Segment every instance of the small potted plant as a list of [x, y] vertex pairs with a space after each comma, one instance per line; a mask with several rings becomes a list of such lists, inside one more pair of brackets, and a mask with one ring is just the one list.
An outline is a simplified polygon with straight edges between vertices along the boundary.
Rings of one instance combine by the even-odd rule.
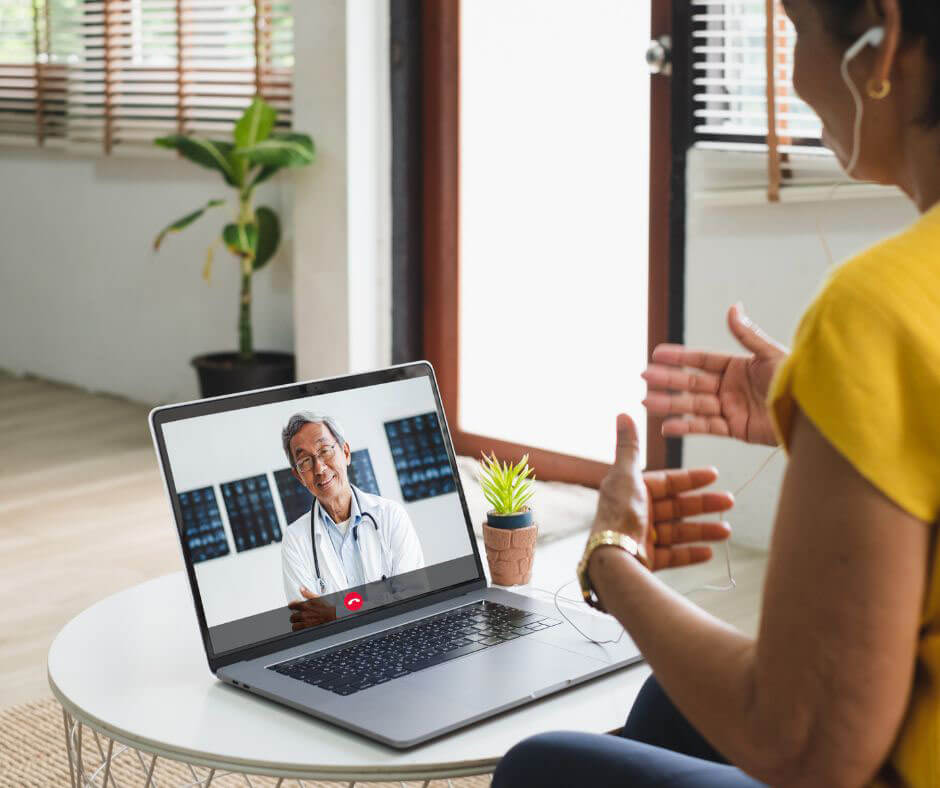
[[[290, 132], [275, 132], [276, 111], [260, 97], [256, 97], [233, 128], [233, 141], [217, 141], [177, 134], [158, 138], [153, 142], [158, 146], [175, 150], [185, 158], [199, 165], [219, 172], [227, 185], [235, 191], [233, 220], [223, 226], [219, 236], [208, 248], [202, 276], [209, 283], [215, 247], [221, 242], [237, 259], [241, 281], [238, 315], [239, 351], [199, 355], [191, 361], [198, 373], [203, 396], [211, 396], [294, 382], [294, 355], [287, 353], [254, 351], [251, 312], [253, 275], [268, 263], [278, 249], [281, 235], [279, 220], [274, 210], [265, 206], [253, 207], [254, 188], [283, 168], [304, 167], [314, 160], [314, 143], [309, 135]], [[153, 248], [157, 251], [168, 234], [183, 230], [209, 211], [225, 204], [224, 199], [212, 199], [204, 206], [169, 224], [155, 239]]]
[[517, 464], [500, 463], [492, 452], [488, 458], [484, 453], [482, 459], [481, 484], [485, 498], [492, 508], [487, 514], [487, 522], [483, 524], [484, 543], [492, 580], [496, 584], [506, 586], [528, 583], [531, 577], [537, 531], [537, 526], [533, 521], [533, 513], [527, 505], [533, 494], [534, 471], [528, 466], [528, 455], [523, 456]]

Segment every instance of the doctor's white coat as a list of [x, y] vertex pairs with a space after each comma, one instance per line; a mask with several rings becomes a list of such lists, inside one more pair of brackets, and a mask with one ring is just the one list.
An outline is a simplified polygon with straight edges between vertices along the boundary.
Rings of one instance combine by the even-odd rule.
[[[358, 535], [361, 559], [366, 583], [381, 580], [383, 575], [390, 577], [424, 567], [423, 551], [413, 525], [403, 506], [398, 502], [370, 494], [355, 488], [361, 511], [372, 513], [378, 526], [377, 531], [371, 519], [364, 515], [360, 518]], [[311, 539], [311, 511], [307, 512], [287, 527], [282, 543], [282, 565], [285, 594], [288, 602], [303, 599], [299, 589], [303, 586], [318, 596], [337, 592], [349, 586], [342, 564], [319, 516], [314, 519], [321, 578], [326, 582], [326, 588], [321, 592], [316, 576]]]

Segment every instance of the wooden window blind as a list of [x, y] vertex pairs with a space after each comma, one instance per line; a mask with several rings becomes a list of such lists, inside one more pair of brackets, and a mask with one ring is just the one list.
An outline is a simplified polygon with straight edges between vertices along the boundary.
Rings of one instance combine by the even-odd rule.
[[156, 136], [174, 133], [224, 137], [254, 95], [261, 95], [278, 110], [278, 127], [290, 127], [293, 60], [292, 12], [290, 0], [0, 0], [0, 14], [15, 13], [16, 26], [0, 25], [0, 137], [43, 145], [54, 135], [70, 148], [104, 151], [149, 147]]
[[[66, 69], [64, 60], [72, 51], [71, 31], [52, 25], [51, 6], [64, 4], [37, 0], [0, 0], [0, 141], [26, 141], [40, 145], [52, 140], [62, 140], [65, 136]], [[53, 51], [60, 53], [53, 57]]]
[[[769, 199], [779, 199], [780, 183], [793, 182], [794, 169], [788, 166], [794, 153], [831, 158], [831, 154], [821, 146], [821, 125], [816, 115], [795, 93], [792, 86], [792, 61], [795, 33], [778, 0], [691, 0], [693, 91], [693, 141], [696, 148], [765, 153]], [[830, 173], [831, 169], [827, 166], [815, 171], [817, 180], [820, 171]], [[808, 167], [807, 179], [814, 177], [814, 168]]]

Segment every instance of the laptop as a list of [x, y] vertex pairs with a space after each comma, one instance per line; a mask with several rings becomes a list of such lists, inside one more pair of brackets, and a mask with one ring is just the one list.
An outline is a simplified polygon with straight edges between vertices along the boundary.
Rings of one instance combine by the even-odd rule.
[[[639, 661], [642, 657], [626, 633], [617, 642], [591, 643], [548, 602], [488, 585], [455, 460], [455, 455], [432, 366], [420, 361], [367, 373], [301, 383], [156, 408], [150, 414], [151, 429], [175, 523], [210, 671], [229, 686], [290, 707], [395, 748], [407, 748]], [[567, 615], [589, 638], [614, 639], [621, 631], [613, 619], [566, 610]]]

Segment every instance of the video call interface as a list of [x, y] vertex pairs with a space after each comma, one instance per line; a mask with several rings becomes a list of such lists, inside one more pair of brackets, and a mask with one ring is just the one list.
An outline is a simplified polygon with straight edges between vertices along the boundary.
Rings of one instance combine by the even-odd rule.
[[[333, 622], [478, 578], [479, 573], [429, 379], [421, 377], [169, 422], [162, 426], [179, 513], [179, 531], [184, 553], [192, 563], [214, 653], [219, 654]], [[295, 424], [289, 462], [281, 435], [293, 416]]]

